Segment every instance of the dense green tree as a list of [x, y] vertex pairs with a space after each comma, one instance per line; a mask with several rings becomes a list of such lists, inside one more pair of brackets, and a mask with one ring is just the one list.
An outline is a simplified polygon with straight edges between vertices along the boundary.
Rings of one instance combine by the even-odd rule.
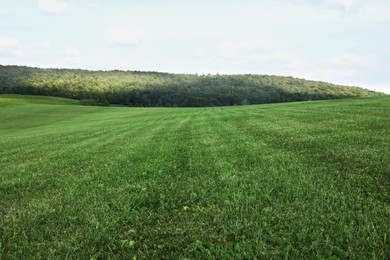
[[75, 69], [44, 69], [21, 66], [0, 66], [0, 93], [9, 93], [57, 96], [82, 100], [84, 104], [95, 105], [119, 104], [133, 106], [218, 106], [280, 102], [329, 99], [352, 97], [382, 95], [380, 93], [356, 87], [341, 86], [323, 82], [312, 81], [289, 77], [261, 75], [204, 75], [174, 74], [154, 72], [124, 71], [91, 71]]

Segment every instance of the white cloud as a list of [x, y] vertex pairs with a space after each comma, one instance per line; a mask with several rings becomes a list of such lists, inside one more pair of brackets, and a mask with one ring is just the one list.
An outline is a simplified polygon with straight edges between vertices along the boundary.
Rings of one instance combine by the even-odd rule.
[[148, 32], [138, 27], [130, 25], [126, 26], [121, 26], [112, 28], [106, 31], [104, 35], [105, 35], [106, 39], [112, 43], [130, 45], [136, 45], [147, 41], [150, 40], [151, 36]]
[[239, 43], [239, 45], [241, 48], [248, 49], [263, 49], [261, 50], [268, 49], [273, 49], [279, 45], [268, 41], [267, 41], [259, 39], [253, 39], [251, 40], [243, 41]]
[[234, 44], [227, 42], [223, 42], [219, 47], [218, 53], [219, 57], [224, 58], [233, 58], [237, 56], [238, 55], [237, 46]]
[[348, 12], [352, 9], [361, 4], [361, 3], [356, 0], [314, 0], [316, 1], [310, 0], [294, 0], [295, 2], [307, 4], [314, 6], [321, 7], [338, 9], [343, 11], [344, 12]]
[[348, 10], [357, 4], [357, 1], [355, 0], [327, 0], [327, 2], [341, 6], [346, 10]]
[[89, 4], [90, 8], [91, 8], [97, 11], [101, 11], [102, 10], [102, 6], [98, 3], [91, 3]]
[[7, 48], [11, 48], [15, 47], [19, 45], [19, 40], [15, 38], [11, 37], [0, 37], [0, 48], [4, 49]]
[[17, 38], [11, 37], [0, 37], [0, 56], [7, 57], [20, 57], [23, 55], [21, 50], [19, 48], [19, 41]]
[[363, 77], [372, 70], [375, 70], [376, 65], [379, 63], [376, 55], [365, 55], [353, 53], [342, 53], [342, 54], [326, 57], [319, 59], [296, 57], [292, 56], [288, 64], [286, 72], [292, 75], [309, 79], [326, 81], [335, 83], [339, 82], [350, 85], [355, 85], [350, 82], [357, 82], [356, 80]]
[[49, 40], [43, 40], [45, 41], [38, 42], [37, 45], [42, 48], [50, 48], [52, 46], [52, 42]]
[[224, 58], [247, 57], [251, 60], [257, 59], [258, 60], [265, 60], [263, 59], [269, 60], [270, 56], [274, 57], [275, 53], [279, 56], [278, 58], [279, 60], [281, 52], [284, 55], [291, 47], [288, 45], [269, 41], [261, 39], [253, 39], [249, 40], [244, 40], [236, 43], [232, 42], [225, 42], [219, 45], [218, 51], [219, 57]]
[[335, 83], [340, 82], [347, 82], [355, 78], [359, 71], [353, 68], [335, 68], [327, 66], [323, 66], [313, 63], [311, 70], [302, 68], [300, 69], [296, 69], [292, 71], [292, 75], [303, 78], [313, 80], [318, 80], [322, 81]]
[[44, 12], [51, 13], [58, 13], [68, 11], [70, 10], [70, 6], [68, 3], [64, 2], [60, 2], [56, 0], [38, 0], [38, 5], [40, 10]]
[[103, 55], [101, 56], [93, 54], [88, 54], [84, 51], [77, 48], [73, 47], [67, 49], [63, 51], [61, 57], [60, 57], [54, 61], [55, 67], [72, 68], [76, 69], [81, 68], [81, 69], [98, 70], [111, 70], [118, 69], [127, 70], [131, 69], [136, 70], [147, 70], [142, 68], [143, 60], [134, 60], [134, 58], [123, 55], [119, 57], [112, 55], [113, 56], [107, 55], [108, 56]]
[[246, 41], [235, 43], [225, 43], [219, 46], [219, 57], [230, 59], [218, 59], [210, 62], [209, 66], [215, 70], [215, 67], [230, 73], [238, 73], [242, 72], [247, 73], [270, 74], [291, 76], [337, 83], [343, 83], [349, 85], [358, 85], [359, 79], [364, 78], [369, 71], [375, 70], [379, 63], [377, 55], [347, 52], [320, 58], [315, 58], [301, 54], [301, 52], [286, 45], [274, 43], [270, 44], [265, 41], [253, 40], [255, 41]]
[[207, 56], [206, 52], [203, 50], [199, 50], [195, 52], [194, 55], [196, 57], [202, 58]]
[[81, 56], [79, 49], [75, 48], [70, 48], [66, 50], [64, 57], [61, 61], [61, 62], [59, 63], [64, 64], [65, 67], [69, 67], [76, 68], [90, 65], [88, 63], [86, 58]]
[[67, 50], [66, 55], [69, 57], [79, 57], [80, 55], [80, 51], [76, 48], [71, 48]]
[[330, 57], [328, 59], [331, 65], [345, 66], [360, 67], [371, 67], [377, 64], [378, 60], [376, 55], [360, 55], [352, 53], [344, 53], [339, 55]]

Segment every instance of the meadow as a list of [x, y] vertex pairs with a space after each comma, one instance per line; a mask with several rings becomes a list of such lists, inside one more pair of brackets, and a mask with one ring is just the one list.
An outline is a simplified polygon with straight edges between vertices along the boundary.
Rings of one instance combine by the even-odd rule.
[[171, 259], [184, 258], [335, 258], [390, 259], [390, 96], [243, 106], [195, 108], [156, 108], [92, 107], [78, 105], [78, 101], [55, 98], [0, 94], [0, 259], [65, 258], [99, 259], [116, 258], [167, 258]]

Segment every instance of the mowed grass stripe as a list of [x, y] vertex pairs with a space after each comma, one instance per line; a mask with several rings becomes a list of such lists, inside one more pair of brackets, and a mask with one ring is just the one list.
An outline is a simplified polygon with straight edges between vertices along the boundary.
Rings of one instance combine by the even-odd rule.
[[[256, 136], [262, 137], [268, 144], [287, 151], [289, 150], [304, 157], [313, 165], [323, 165], [328, 168], [334, 166], [341, 177], [357, 177], [356, 184], [366, 188], [371, 185], [381, 188], [382, 192], [376, 193], [384, 199], [390, 197], [386, 188], [389, 183], [390, 178], [388, 167], [390, 160], [387, 155], [390, 138], [390, 123], [388, 115], [389, 106], [384, 106], [376, 119], [363, 117], [366, 112], [371, 110], [371, 104], [367, 103], [362, 113], [351, 111], [345, 111], [342, 117], [338, 116], [316, 119], [317, 111], [303, 113], [299, 110], [292, 110], [287, 113], [280, 113], [281, 120], [264, 120], [270, 123], [265, 125], [247, 117], [245, 122], [234, 120], [236, 127]], [[297, 119], [295, 121], [284, 119], [285, 117]], [[322, 109], [321, 113], [325, 113], [327, 109]], [[288, 121], [288, 125], [283, 125]], [[352, 182], [351, 178], [348, 183]]]
[[[132, 258], [238, 258], [325, 257], [386, 258], [389, 254], [388, 243], [389, 226], [388, 186], [384, 186], [388, 161], [386, 123], [382, 122], [389, 110], [387, 99], [375, 98], [371, 99], [217, 108], [183, 109], [167, 109], [91, 108], [68, 106], [56, 112], [59, 120], [44, 121], [32, 127], [28, 121], [23, 128], [20, 105], [0, 107], [0, 117], [5, 113], [15, 115], [18, 127], [15, 131], [0, 128], [0, 139], [2, 156], [6, 157], [0, 169], [0, 193], [6, 194], [0, 204], [1, 214], [6, 217], [0, 219], [0, 258], [40, 257], [49, 258]], [[366, 162], [354, 159], [364, 157], [377, 166], [366, 170]], [[345, 156], [343, 164], [338, 163], [339, 155], [350, 152], [353, 156]], [[369, 180], [357, 176], [371, 176], [372, 181], [363, 188], [359, 186]], [[375, 117], [371, 118], [367, 112], [372, 104], [375, 109]], [[369, 123], [377, 127], [364, 135]], [[19, 172], [19, 162], [24, 162], [25, 173]], [[358, 153], [362, 145], [369, 145], [370, 149]], [[44, 111], [51, 109], [45, 105], [36, 105]], [[25, 157], [32, 159], [34, 163], [29, 164]], [[355, 179], [345, 177], [355, 173]], [[23, 142], [30, 149], [23, 150]]]
[[[236, 171], [240, 173], [244, 171], [245, 175], [235, 179], [242, 182], [247, 181], [251, 186], [241, 190], [254, 191], [254, 194], [259, 194], [265, 197], [261, 200], [267, 202], [270, 210], [274, 207], [280, 207], [290, 214], [303, 211], [293, 207], [288, 211], [289, 206], [294, 206], [295, 201], [303, 202], [307, 205], [297, 205], [300, 206], [307, 206], [314, 199], [313, 194], [317, 190], [316, 184], [323, 183], [323, 179], [318, 180], [319, 174], [315, 170], [308, 166], [293, 154], [282, 150], [276, 149], [273, 146], [266, 143], [262, 139], [254, 138], [253, 136], [238, 129], [229, 123], [224, 122], [225, 127], [219, 127], [224, 134], [233, 133], [229, 137], [232, 147], [228, 147], [227, 151], [235, 150], [236, 154], [231, 155], [233, 159], [240, 155], [249, 160], [244, 164], [240, 162], [236, 163]], [[244, 177], [252, 177], [258, 181], [254, 181]], [[331, 181], [325, 177], [325, 183]], [[261, 144], [256, 146], [256, 141]], [[283, 216], [288, 219], [291, 216]], [[236, 146], [236, 150], [231, 148]], [[229, 157], [228, 161], [232, 161]], [[257, 187], [252, 184], [258, 185]]]
[[[43, 167], [48, 169], [47, 173], [54, 175], [66, 173], [82, 172], [101, 167], [99, 164], [101, 159], [105, 160], [105, 164], [110, 164], [109, 157], [118, 155], [117, 151], [111, 149], [122, 149], [122, 147], [129, 149], [133, 142], [138, 142], [144, 139], [142, 135], [153, 133], [156, 129], [151, 128], [143, 120], [141, 124], [128, 124], [124, 123], [119, 128], [118, 124], [109, 136], [106, 132], [100, 132], [96, 135], [95, 127], [91, 129], [89, 125], [75, 133], [73, 132], [66, 132], [61, 135], [54, 133], [49, 136], [44, 136], [44, 142], [35, 142], [40, 139], [31, 138], [29, 144], [27, 140], [20, 141], [22, 145], [30, 148], [27, 151], [29, 156], [17, 164], [15, 171], [10, 170], [9, 175], [14, 177], [25, 174], [27, 171], [31, 176], [37, 173], [37, 177], [41, 178], [39, 170]], [[115, 143], [122, 143], [124, 146], [116, 146]], [[63, 135], [68, 136], [62, 140]], [[56, 146], [50, 146], [50, 144], [56, 144]], [[57, 138], [62, 139], [60, 142]]]
[[[165, 121], [151, 129], [143, 129], [143, 133], [139, 135], [135, 141], [127, 142], [125, 137], [113, 135], [116, 141], [126, 144], [122, 146], [113, 146], [113, 148], [118, 150], [111, 150], [110, 153], [115, 157], [124, 158], [119, 160], [116, 158], [104, 157], [100, 158], [106, 162], [111, 159], [113, 161], [100, 166], [101, 161], [94, 161], [99, 170], [96, 172], [83, 173], [79, 164], [72, 172], [80, 174], [79, 178], [70, 178], [68, 186], [63, 184], [68, 181], [62, 176], [58, 185], [65, 188], [66, 194], [61, 194], [61, 198], [51, 197], [54, 201], [47, 206], [56, 212], [56, 206], [61, 208], [67, 205], [73, 204], [78, 195], [88, 202], [93, 202], [104, 205], [105, 198], [101, 198], [98, 193], [92, 191], [90, 195], [82, 194], [90, 188], [103, 187], [102, 184], [110, 189], [115, 191], [115, 185], [122, 185], [126, 183], [126, 178], [119, 178], [121, 172], [125, 173], [125, 177], [132, 179], [136, 179], [132, 173], [137, 174], [137, 164], [140, 160], [131, 160], [132, 158], [128, 158], [129, 154], [122, 154], [119, 150], [123, 150], [127, 153], [133, 149], [142, 155], [145, 153], [139, 152], [140, 147], [148, 143], [148, 139], [152, 137], [159, 132], [166, 132], [163, 128], [171, 122]], [[25, 219], [30, 219], [34, 223], [37, 218], [32, 218], [28, 215], [33, 211], [35, 216], [40, 210], [39, 206], [42, 204], [37, 201], [33, 203], [29, 202], [32, 208], [27, 206]], [[93, 217], [95, 210], [100, 208], [92, 204], [86, 203], [85, 207], [79, 209], [85, 211], [90, 208], [92, 214], [87, 218]], [[40, 218], [45, 218], [45, 222], [50, 222], [50, 217], [48, 220], [46, 214], [38, 214]], [[76, 245], [65, 244], [64, 250], [71, 248]], [[76, 164], [73, 162], [67, 162], [70, 164], [64, 169], [68, 169]], [[34, 188], [38, 188], [37, 192], [43, 192], [44, 195], [48, 193], [44, 190], [39, 190], [39, 186]], [[55, 169], [49, 167], [49, 172], [55, 174]], [[48, 199], [48, 196], [43, 195], [43, 199]], [[49, 208], [44, 207], [43, 212]], [[29, 195], [32, 196], [32, 188]], [[104, 192], [104, 197], [108, 195]], [[129, 134], [135, 134], [130, 131]], [[85, 157], [90, 159], [89, 155]], [[145, 173], [141, 172], [142, 176]], [[65, 154], [64, 156], [70, 156]], [[59, 200], [61, 202], [55, 202]], [[82, 206], [84, 203], [80, 203]], [[73, 213], [79, 213], [78, 211]], [[75, 235], [71, 233], [69, 235]]]
[[[45, 131], [44, 134], [32, 134], [24, 137], [12, 138], [8, 138], [4, 141], [12, 143], [13, 148], [1, 152], [9, 154], [1, 157], [8, 160], [14, 160], [14, 156], [18, 156], [22, 148], [27, 155], [19, 161], [20, 163], [15, 167], [23, 167], [23, 161], [30, 165], [35, 161], [47, 160], [42, 162], [57, 160], [64, 154], [78, 152], [88, 153], [95, 150], [99, 146], [107, 145], [113, 139], [117, 139], [121, 138], [121, 135], [131, 133], [138, 128], [144, 128], [139, 131], [143, 131], [149, 127], [149, 125], [143, 121], [141, 122], [135, 122], [129, 125], [124, 122], [120, 125], [115, 125], [115, 129], [103, 129], [107, 122], [102, 121], [99, 123], [78, 123], [77, 117], [76, 115], [76, 120], [71, 123], [78, 124], [82, 127], [74, 127], [70, 128], [66, 131], [66, 126], [60, 125], [61, 129], [61, 132], [58, 131], [58, 124], [51, 124], [52, 131]], [[9, 146], [6, 142], [3, 146]]]
[[[259, 133], [263, 134], [262, 139], [266, 144], [266, 148], [274, 150], [270, 153], [281, 161], [274, 161], [271, 165], [284, 165], [273, 173], [271, 168], [258, 167], [271, 173], [272, 180], [281, 173], [287, 171], [287, 174], [281, 176], [281, 181], [279, 185], [274, 186], [273, 191], [278, 190], [279, 194], [283, 194], [275, 204], [282, 205], [284, 210], [295, 203], [283, 205], [283, 199], [292, 199], [301, 202], [307, 200], [302, 209], [292, 208], [289, 216], [285, 216], [285, 220], [292, 216], [291, 212], [304, 212], [301, 221], [303, 227], [310, 223], [312, 228], [311, 232], [315, 231], [313, 223], [317, 223], [318, 232], [323, 233], [318, 237], [320, 241], [328, 240], [328, 247], [332, 250], [346, 250], [337, 247], [333, 242], [340, 238], [340, 232], [335, 231], [339, 229], [344, 232], [342, 240], [349, 245], [354, 243], [358, 246], [363, 246], [375, 236], [378, 244], [386, 240], [386, 235], [389, 231], [387, 223], [388, 217], [388, 208], [382, 199], [389, 197], [382, 183], [376, 182], [375, 187], [379, 188], [380, 201], [375, 197], [358, 187], [353, 179], [339, 178], [346, 173], [331, 164], [325, 164], [327, 160], [319, 159], [316, 163], [312, 163], [313, 158], [307, 159], [308, 154], [304, 154], [297, 149], [285, 149], [277, 144], [276, 140], [285, 140], [278, 130], [280, 126], [272, 128], [268, 124], [266, 135], [261, 129], [261, 123], [257, 123], [258, 130], [253, 125], [250, 129], [241, 126], [246, 125], [241, 122], [232, 131], [244, 131], [239, 137], [249, 134], [259, 138]], [[336, 226], [330, 231], [328, 225], [339, 218], [343, 218], [338, 221], [340, 226]], [[364, 182], [366, 187], [373, 188], [372, 182], [368, 183], [363, 179], [359, 179], [361, 186]], [[375, 218], [369, 218], [364, 214], [358, 212], [371, 212]], [[276, 138], [270, 140], [272, 133], [276, 134]], [[354, 174], [362, 178], [359, 172]], [[224, 134], [230, 131], [223, 129]], [[256, 151], [252, 147], [248, 151]], [[300, 241], [298, 237], [292, 241]], [[290, 234], [297, 234], [296, 230]], [[242, 139], [240, 143], [246, 143]], [[382, 164], [385, 172], [386, 167]], [[316, 208], [309, 205], [316, 205]], [[374, 179], [371, 175], [370, 180]], [[299, 147], [296, 143], [295, 147]]]

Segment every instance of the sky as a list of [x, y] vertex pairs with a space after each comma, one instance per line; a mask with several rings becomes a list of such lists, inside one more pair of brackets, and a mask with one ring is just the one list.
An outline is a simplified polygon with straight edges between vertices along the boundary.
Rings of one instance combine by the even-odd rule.
[[77, 68], [95, 70], [124, 70], [155, 71], [177, 73], [219, 74], [263, 74], [289, 76], [362, 87], [390, 94], [390, 0], [110, 0], [0, 0], [0, 65], [23, 65], [46, 68]]

